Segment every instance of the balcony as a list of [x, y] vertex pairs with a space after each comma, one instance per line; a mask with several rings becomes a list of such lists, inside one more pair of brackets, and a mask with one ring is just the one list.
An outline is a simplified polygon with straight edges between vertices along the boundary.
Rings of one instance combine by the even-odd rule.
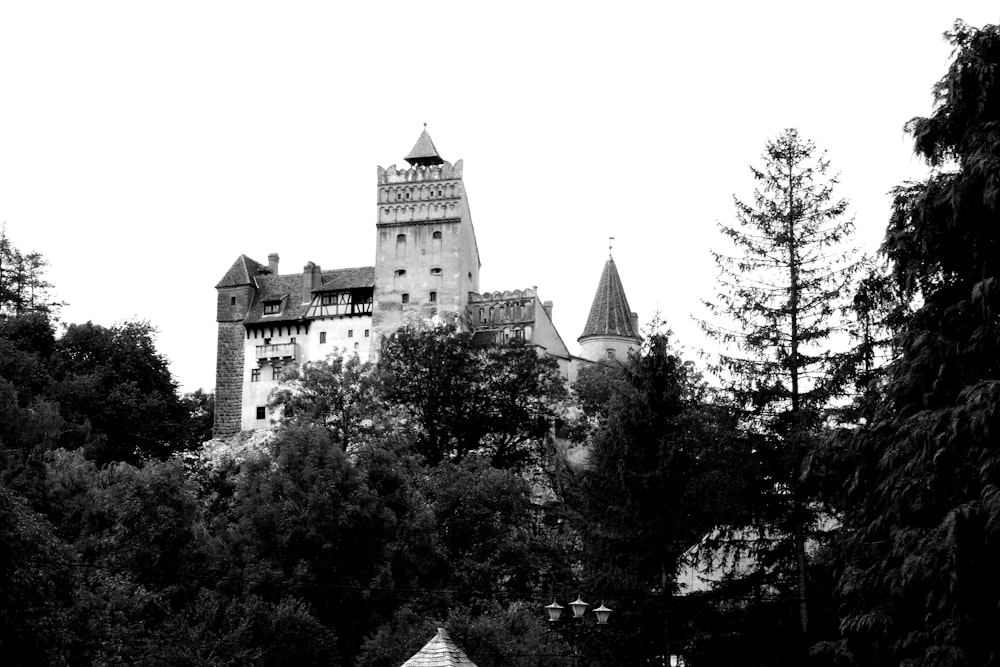
[[280, 344], [276, 344], [260, 345], [256, 346], [256, 361], [261, 364], [271, 361], [277, 361], [292, 360], [296, 359], [296, 343], [284, 343]]

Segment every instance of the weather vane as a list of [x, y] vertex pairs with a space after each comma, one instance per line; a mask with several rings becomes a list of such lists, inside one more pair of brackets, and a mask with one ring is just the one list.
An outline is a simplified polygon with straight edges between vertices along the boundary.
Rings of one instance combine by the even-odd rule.
[[613, 236], [609, 236], [609, 257], [611, 257], [612, 251], [612, 247], [614, 238]]

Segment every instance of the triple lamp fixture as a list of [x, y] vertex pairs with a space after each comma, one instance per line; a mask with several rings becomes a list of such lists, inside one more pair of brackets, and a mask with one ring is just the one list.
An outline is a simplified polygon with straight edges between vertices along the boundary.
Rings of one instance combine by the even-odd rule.
[[[569, 604], [573, 614], [573, 618], [577, 620], [583, 619], [587, 609], [590, 605], [582, 600], [579, 595], [577, 599]], [[564, 609], [564, 607], [553, 600], [552, 604], [544, 606], [549, 616], [549, 622], [554, 623], [559, 620]], [[610, 614], [613, 610], [605, 606], [602, 601], [601, 605], [593, 610], [597, 620], [597, 625], [607, 625]]]

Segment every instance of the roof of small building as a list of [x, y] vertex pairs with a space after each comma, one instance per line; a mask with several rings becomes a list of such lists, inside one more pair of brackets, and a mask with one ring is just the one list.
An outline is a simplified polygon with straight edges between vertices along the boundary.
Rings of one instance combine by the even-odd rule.
[[227, 287], [244, 286], [252, 284], [254, 278], [262, 271], [268, 271], [267, 267], [243, 254], [241, 254], [226, 273], [216, 286], [217, 289]]
[[[302, 303], [303, 273], [277, 275], [263, 274], [256, 276], [256, 292], [245, 321], [247, 323], [276, 322], [302, 319], [308, 312], [309, 302]], [[321, 285], [310, 292], [369, 288], [374, 286], [374, 267], [356, 267], [321, 271]], [[282, 300], [280, 313], [264, 316], [264, 301]]]
[[584, 330], [578, 340], [590, 337], [611, 336], [639, 338], [632, 325], [631, 312], [614, 260], [609, 256], [603, 270]]
[[410, 152], [404, 159], [411, 165], [434, 165], [444, 163], [426, 129], [426, 124], [424, 129]]
[[400, 667], [477, 667], [467, 656], [450, 638], [446, 631], [442, 628], [438, 628], [437, 633], [424, 647], [404, 663]]

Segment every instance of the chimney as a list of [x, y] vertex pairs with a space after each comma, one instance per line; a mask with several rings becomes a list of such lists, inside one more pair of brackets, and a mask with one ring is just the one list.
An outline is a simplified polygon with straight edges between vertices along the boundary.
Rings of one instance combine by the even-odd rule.
[[637, 312], [632, 311], [630, 315], [631, 323], [632, 328], [634, 335], [639, 336], [639, 318]]
[[322, 283], [321, 268], [311, 261], [304, 266], [303, 271], [302, 303], [309, 303], [312, 299], [312, 291], [320, 287]]
[[551, 322], [552, 318], [553, 306], [553, 301], [550, 300], [543, 302], [543, 308], [548, 317]]
[[279, 255], [276, 253], [272, 253], [268, 255], [268, 264], [269, 270], [272, 275], [278, 275], [279, 259]]

